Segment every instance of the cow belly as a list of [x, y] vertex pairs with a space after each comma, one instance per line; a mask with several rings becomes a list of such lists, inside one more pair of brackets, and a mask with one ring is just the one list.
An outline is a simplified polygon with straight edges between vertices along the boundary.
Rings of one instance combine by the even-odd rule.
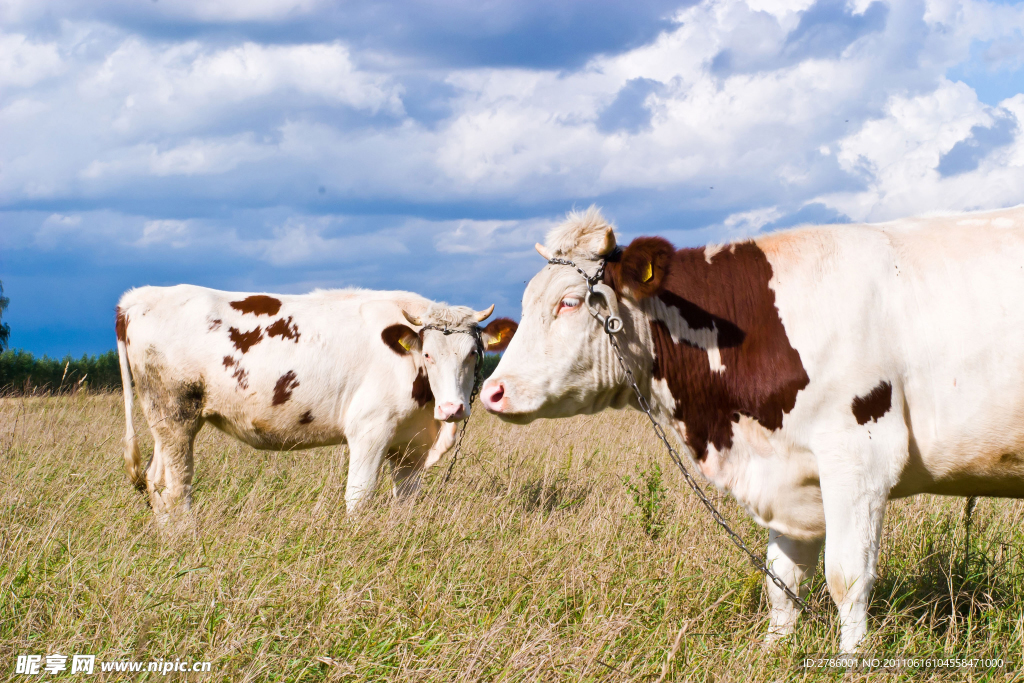
[[338, 428], [327, 425], [302, 424], [297, 421], [288, 421], [292, 424], [281, 424], [278, 418], [262, 419], [258, 417], [252, 420], [230, 419], [220, 414], [214, 413], [205, 416], [206, 421], [218, 429], [257, 449], [264, 450], [292, 450], [334, 445], [345, 443], [345, 436]]
[[944, 495], [1024, 498], [1024, 439], [1006, 440], [1002, 443], [995, 443], [981, 439], [968, 441], [964, 440], [930, 449], [923, 458], [916, 444], [912, 442], [909, 462], [897, 485], [890, 493], [891, 498], [904, 497], [920, 493]]

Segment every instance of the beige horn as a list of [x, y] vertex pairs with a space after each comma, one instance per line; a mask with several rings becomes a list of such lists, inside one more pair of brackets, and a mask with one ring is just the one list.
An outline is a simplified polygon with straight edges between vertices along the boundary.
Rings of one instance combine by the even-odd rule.
[[536, 243], [535, 246], [536, 251], [546, 260], [550, 261], [552, 257], [550, 251], [543, 245], [539, 243]]
[[403, 309], [402, 310], [403, 315], [410, 324], [417, 326], [422, 326], [422, 320], [419, 318], [412, 315]]
[[607, 256], [616, 248], [616, 240], [612, 226], [608, 226], [605, 232], [604, 238], [601, 246], [596, 253], [600, 256]]
[[490, 317], [494, 310], [495, 306], [493, 303], [491, 306], [486, 309], [479, 311], [474, 313], [474, 318], [476, 322], [480, 323]]

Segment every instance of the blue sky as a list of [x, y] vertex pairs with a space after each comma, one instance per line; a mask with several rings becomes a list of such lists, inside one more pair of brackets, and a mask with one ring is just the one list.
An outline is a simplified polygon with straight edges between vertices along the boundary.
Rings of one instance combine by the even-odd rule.
[[523, 284], [542, 265], [531, 247], [568, 209], [598, 203], [626, 237], [661, 233], [681, 246], [734, 238], [805, 222], [876, 221], [932, 211], [1001, 207], [1024, 203], [1024, 7], [1015, 3], [960, 1], [769, 0], [629, 3], [605, 0], [542, 2], [532, 0], [343, 2], [319, 0], [0, 0], [0, 278], [9, 297], [12, 347], [58, 356], [105, 351], [113, 346], [113, 308], [121, 292], [133, 286], [187, 282], [236, 291], [304, 292], [317, 287], [400, 288], [517, 317]]

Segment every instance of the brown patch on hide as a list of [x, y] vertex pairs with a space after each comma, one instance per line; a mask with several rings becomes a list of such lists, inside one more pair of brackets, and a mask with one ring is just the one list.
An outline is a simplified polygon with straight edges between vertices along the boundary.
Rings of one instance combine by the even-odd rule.
[[244, 354], [253, 346], [263, 339], [262, 329], [258, 325], [254, 330], [247, 332], [242, 332], [233, 327], [229, 327], [229, 339], [240, 352]]
[[715, 330], [724, 371], [712, 370], [707, 351], [685, 340], [675, 343], [665, 322], [656, 318], [651, 305], [643, 306], [649, 315], [655, 353], [652, 377], [665, 380], [676, 403], [674, 416], [685, 424], [687, 441], [698, 460], [706, 457], [709, 443], [720, 450], [732, 447], [732, 424], [740, 414], [749, 416], [771, 431], [781, 429], [784, 415], [794, 408], [798, 392], [807, 386], [809, 379], [797, 351], [791, 345], [775, 304], [775, 296], [769, 285], [773, 271], [762, 251], [752, 242], [744, 242], [716, 253], [708, 264], [703, 248], [677, 250], [660, 286], [659, 299], [683, 318], [692, 330]]
[[518, 324], [513, 320], [506, 318], [499, 318], [492, 321], [481, 331], [486, 350], [492, 352], [503, 351], [509, 344], [518, 328]]
[[234, 368], [232, 376], [236, 381], [239, 389], [244, 390], [248, 390], [248, 372], [240, 366], [240, 361], [236, 361], [232, 356], [223, 356], [223, 364], [226, 369], [230, 370]]
[[205, 394], [205, 387], [201, 382], [191, 381], [182, 383], [178, 387], [174, 403], [173, 420], [183, 424], [192, 424], [201, 417]]
[[417, 348], [421, 343], [419, 337], [416, 332], [406, 325], [398, 324], [394, 324], [387, 327], [382, 331], [381, 336], [384, 343], [393, 351], [399, 355], [408, 355], [412, 349]]
[[417, 403], [421, 407], [434, 400], [434, 397], [431, 390], [426, 372], [420, 368], [412, 386], [412, 397]]
[[892, 384], [887, 381], [882, 381], [865, 396], [856, 396], [852, 401], [851, 410], [859, 425], [865, 425], [869, 420], [876, 422], [890, 410], [892, 402]]
[[276, 315], [281, 307], [281, 301], [273, 297], [262, 295], [252, 295], [240, 301], [236, 301], [230, 302], [230, 306], [244, 314], [252, 314], [256, 316], [264, 315], [271, 316]]
[[297, 327], [292, 322], [292, 318], [290, 315], [286, 320], [282, 318], [277, 320], [265, 329], [267, 337], [274, 337], [279, 336], [285, 339], [291, 339], [297, 343], [300, 336]]
[[127, 333], [128, 317], [118, 306], [116, 310], [115, 331], [117, 340], [125, 342], [127, 345]]
[[217, 330], [221, 328], [222, 323], [222, 319], [212, 319], [208, 321], [208, 330], [212, 332]]
[[314, 417], [309, 409], [302, 414], [299, 420], [299, 424], [306, 425], [311, 423], [314, 421]]
[[296, 380], [296, 375], [293, 371], [289, 371], [278, 379], [275, 385], [272, 403], [273, 406], [281, 405], [290, 400], [293, 390], [301, 384]]

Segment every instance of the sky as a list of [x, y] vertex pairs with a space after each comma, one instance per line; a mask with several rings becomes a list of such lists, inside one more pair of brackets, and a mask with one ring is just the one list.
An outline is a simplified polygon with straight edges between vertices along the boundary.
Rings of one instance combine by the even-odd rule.
[[294, 293], [333, 287], [401, 289], [518, 318], [523, 285], [543, 265], [532, 246], [571, 209], [600, 205], [625, 239], [660, 234], [682, 247], [739, 238], [798, 224], [881, 221], [920, 213], [1006, 207], [1024, 202], [1024, 4], [967, 0], [720, 0], [630, 3], [607, 0], [0, 0], [0, 280], [11, 303], [3, 319], [11, 325], [11, 347], [52, 356], [103, 352], [113, 347], [115, 302], [129, 287], [191, 283], [225, 290]]

